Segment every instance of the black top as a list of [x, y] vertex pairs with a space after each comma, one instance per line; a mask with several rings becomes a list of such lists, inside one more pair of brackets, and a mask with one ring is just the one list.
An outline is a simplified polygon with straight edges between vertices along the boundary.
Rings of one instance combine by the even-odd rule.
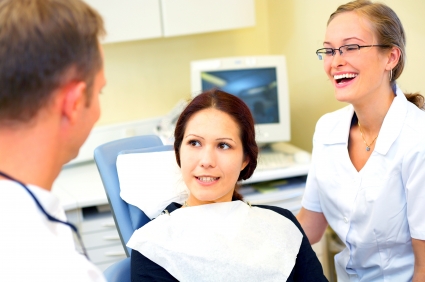
[[[297, 256], [296, 263], [287, 281], [328, 281], [323, 273], [322, 267], [307, 238], [299, 223], [293, 214], [289, 211], [285, 209], [273, 206], [256, 205], [256, 207], [272, 210], [291, 220], [298, 228], [301, 232], [303, 236], [302, 242]], [[150, 260], [137, 251], [132, 250], [131, 257], [131, 282], [142, 281], [179, 281], [163, 268]], [[170, 213], [182, 206], [176, 203], [171, 203], [166, 209]]]

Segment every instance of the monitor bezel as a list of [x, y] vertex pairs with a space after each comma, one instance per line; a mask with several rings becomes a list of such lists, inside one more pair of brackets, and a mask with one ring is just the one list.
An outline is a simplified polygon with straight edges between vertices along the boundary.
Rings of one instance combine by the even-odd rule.
[[203, 60], [191, 61], [191, 95], [194, 97], [202, 92], [202, 86], [201, 73], [208, 71], [222, 71], [263, 68], [275, 68], [278, 88], [278, 97], [279, 123], [255, 124], [256, 136], [256, 140], [259, 145], [264, 145], [279, 142], [286, 142], [290, 141], [290, 116], [289, 95], [287, 75], [286, 64], [286, 60], [283, 55], [275, 56], [256, 56], [236, 57], [218, 58]]

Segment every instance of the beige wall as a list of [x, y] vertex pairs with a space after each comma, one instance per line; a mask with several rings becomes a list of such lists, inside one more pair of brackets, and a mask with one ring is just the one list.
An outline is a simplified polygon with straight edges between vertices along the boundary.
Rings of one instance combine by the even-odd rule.
[[[191, 60], [231, 56], [275, 54], [285, 54], [287, 61], [291, 109], [291, 123], [292, 143], [307, 150], [311, 150], [311, 141], [317, 119], [325, 113], [341, 107], [345, 105], [334, 100], [332, 87], [322, 69], [322, 62], [318, 61], [315, 55], [315, 50], [321, 47], [328, 17], [339, 5], [347, 1], [330, 0], [319, 2], [311, 0], [256, 0], [256, 27], [229, 31], [179, 37], [104, 45], [106, 74], [108, 82], [101, 99], [103, 113], [98, 124], [108, 124], [164, 115], [180, 98], [190, 98], [190, 89], [189, 64]], [[407, 34], [407, 52], [408, 62], [399, 83], [403, 90], [425, 92], [425, 30], [425, 1], [409, 0], [388, 0], [382, 1], [394, 9], [403, 23]]]
[[267, 7], [267, 1], [259, 0], [256, 4], [257, 11], [256, 16], [257, 23], [255, 27], [228, 31], [186, 36], [129, 42], [104, 45], [105, 57], [105, 66], [108, 83], [103, 92], [101, 99], [103, 113], [99, 124], [105, 124], [159, 116], [168, 112], [180, 98], [190, 98], [190, 61], [200, 59], [231, 56], [263, 54], [269, 54], [269, 37]]

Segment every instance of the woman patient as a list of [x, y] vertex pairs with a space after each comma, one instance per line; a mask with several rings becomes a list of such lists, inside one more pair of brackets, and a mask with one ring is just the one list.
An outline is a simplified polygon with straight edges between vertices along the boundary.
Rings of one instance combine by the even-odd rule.
[[135, 232], [127, 245], [133, 249], [131, 257], [131, 271], [132, 281], [327, 281], [323, 274], [321, 265], [301, 227], [292, 213], [286, 209], [270, 206], [252, 206], [242, 201], [242, 197], [236, 190], [238, 181], [248, 179], [253, 173], [257, 164], [258, 147], [255, 141], [254, 121], [248, 107], [237, 97], [219, 90], [210, 90], [199, 95], [192, 100], [179, 117], [176, 127], [174, 147], [177, 163], [181, 168], [183, 179], [189, 190], [189, 197], [183, 205], [171, 203], [162, 214]]

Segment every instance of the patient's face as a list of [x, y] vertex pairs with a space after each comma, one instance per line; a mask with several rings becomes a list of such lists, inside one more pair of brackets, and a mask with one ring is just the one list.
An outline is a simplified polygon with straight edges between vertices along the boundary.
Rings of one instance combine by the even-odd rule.
[[227, 113], [211, 108], [197, 112], [191, 117], [187, 123], [180, 151], [181, 169], [184, 180], [190, 191], [190, 195], [188, 201], [188, 205], [197, 205], [210, 203], [231, 201], [233, 193], [240, 171], [244, 169], [248, 162], [244, 160], [243, 147], [239, 132], [239, 128], [237, 124]]

